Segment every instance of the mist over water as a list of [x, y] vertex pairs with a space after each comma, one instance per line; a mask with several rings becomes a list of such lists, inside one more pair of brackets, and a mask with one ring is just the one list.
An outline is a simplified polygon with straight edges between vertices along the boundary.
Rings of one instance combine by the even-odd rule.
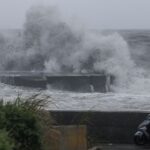
[[144, 93], [150, 92], [150, 83], [149, 70], [147, 69], [149, 65], [148, 61], [142, 61], [143, 57], [146, 53], [145, 45], [136, 47], [136, 46], [131, 45], [135, 42], [130, 43], [129, 37], [126, 37], [124, 33], [120, 32], [112, 32], [105, 34], [92, 32], [88, 30], [84, 30], [78, 29], [63, 20], [59, 14], [55, 9], [51, 7], [39, 6], [34, 6], [27, 12], [26, 19], [23, 29], [16, 31], [12, 34], [0, 33], [0, 71], [46, 71], [52, 73], [102, 73], [111, 74], [116, 77], [116, 81], [114, 86], [112, 87], [115, 92]]

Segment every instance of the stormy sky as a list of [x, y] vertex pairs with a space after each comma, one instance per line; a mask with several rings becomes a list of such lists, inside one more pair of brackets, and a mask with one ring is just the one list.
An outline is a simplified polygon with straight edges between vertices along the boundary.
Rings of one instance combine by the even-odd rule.
[[150, 16], [149, 18], [150, 10], [150, 0], [0, 0], [0, 28], [2, 29], [17, 28], [22, 28], [22, 26], [25, 20], [25, 15], [27, 10], [33, 5], [42, 4], [47, 5], [51, 5], [55, 7], [58, 9], [62, 16], [67, 20], [74, 20], [78, 23], [90, 29], [149, 29], [150, 27]]

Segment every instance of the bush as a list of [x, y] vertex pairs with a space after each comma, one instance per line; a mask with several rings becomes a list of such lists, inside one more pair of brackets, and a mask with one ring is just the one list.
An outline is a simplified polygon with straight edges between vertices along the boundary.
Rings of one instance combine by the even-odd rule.
[[0, 150], [13, 150], [14, 146], [14, 144], [12, 140], [9, 136], [7, 131], [5, 130], [0, 130]]
[[[6, 137], [6, 135], [13, 139], [15, 143], [14, 150], [42, 150], [42, 147], [45, 147], [45, 141], [43, 138], [45, 133], [45, 125], [46, 127], [50, 127], [51, 121], [47, 121], [50, 120], [50, 116], [44, 117], [45, 111], [42, 109], [46, 103], [46, 100], [36, 99], [34, 99], [38, 96], [34, 96], [32, 97], [28, 99], [21, 99], [18, 97], [15, 102], [7, 102], [5, 105], [3, 101], [0, 102], [0, 129], [6, 129], [6, 131], [10, 133], [9, 134], [5, 134]], [[10, 144], [6, 142], [6, 146]], [[2, 150], [6, 150], [5, 149], [2, 149]], [[6, 149], [7, 150], [9, 150], [10, 149]], [[48, 124], [46, 123], [49, 122]]]

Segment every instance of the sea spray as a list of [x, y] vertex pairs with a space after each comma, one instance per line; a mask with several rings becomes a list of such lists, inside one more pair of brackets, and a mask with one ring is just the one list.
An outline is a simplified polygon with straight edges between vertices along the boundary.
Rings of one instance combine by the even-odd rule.
[[136, 89], [138, 83], [146, 85], [149, 78], [146, 80], [143, 71], [137, 67], [130, 53], [130, 48], [128, 44], [125, 40], [120, 34], [116, 32], [105, 35], [100, 33], [96, 34], [85, 29], [83, 31], [75, 29], [73, 25], [72, 26], [65, 22], [53, 7], [43, 6], [33, 6], [27, 13], [25, 22], [23, 30], [18, 31], [18, 33], [13, 36], [9, 36], [1, 35], [0, 38], [0, 70], [4, 70], [29, 71], [46, 71], [52, 73], [104, 73], [113, 75], [116, 78], [114, 87], [113, 87], [116, 92]]

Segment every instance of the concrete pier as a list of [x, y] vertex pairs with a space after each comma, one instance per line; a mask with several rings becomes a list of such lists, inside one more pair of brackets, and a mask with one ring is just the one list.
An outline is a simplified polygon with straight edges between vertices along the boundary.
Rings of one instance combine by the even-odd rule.
[[113, 83], [114, 78], [112, 76], [103, 74], [52, 74], [44, 72], [0, 72], [0, 81], [3, 83], [18, 86], [23, 86], [36, 88], [40, 88], [44, 89], [48, 86], [49, 86], [55, 89], [65, 90], [79, 92], [107, 92], [111, 91], [111, 88], [110, 87]]

